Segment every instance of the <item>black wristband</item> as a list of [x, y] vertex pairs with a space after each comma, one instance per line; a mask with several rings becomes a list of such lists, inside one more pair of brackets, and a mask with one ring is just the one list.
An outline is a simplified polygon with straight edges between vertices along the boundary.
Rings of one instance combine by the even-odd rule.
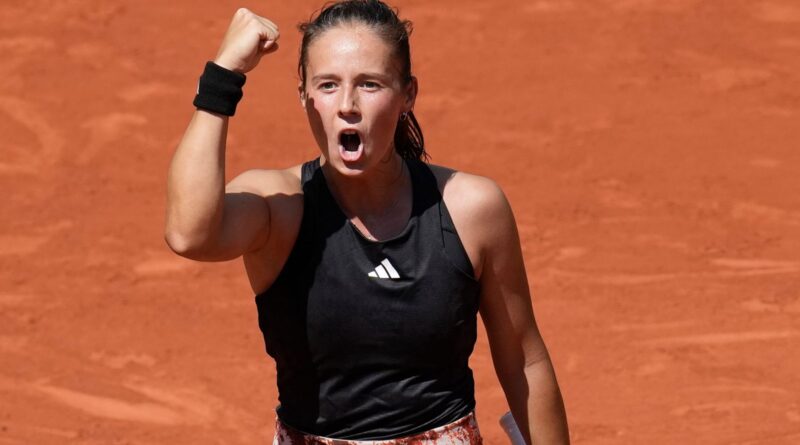
[[210, 61], [206, 63], [204, 71], [199, 80], [196, 97], [193, 102], [194, 106], [201, 109], [228, 116], [233, 116], [236, 110], [236, 106], [243, 96], [242, 88], [246, 80], [246, 75], [229, 70]]

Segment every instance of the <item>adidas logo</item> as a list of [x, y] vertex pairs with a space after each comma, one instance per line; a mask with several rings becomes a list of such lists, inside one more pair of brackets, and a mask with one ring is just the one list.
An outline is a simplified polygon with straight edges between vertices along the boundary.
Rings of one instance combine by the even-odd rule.
[[387, 257], [372, 271], [368, 273], [369, 277], [384, 279], [398, 279], [401, 277], [396, 270], [392, 265]]

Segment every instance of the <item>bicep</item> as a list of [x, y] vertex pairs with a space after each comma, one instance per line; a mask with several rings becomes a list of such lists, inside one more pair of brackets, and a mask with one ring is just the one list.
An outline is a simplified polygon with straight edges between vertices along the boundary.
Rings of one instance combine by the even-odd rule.
[[219, 238], [218, 254], [225, 259], [234, 259], [265, 244], [269, 235], [270, 209], [267, 199], [254, 192], [229, 190], [226, 187], [222, 225]]
[[500, 377], [522, 371], [526, 365], [536, 362], [548, 356], [543, 341], [536, 325], [518, 232], [511, 208], [501, 190], [494, 185], [495, 189], [490, 191], [483, 211], [478, 213], [483, 221], [481, 226], [485, 228], [482, 235], [482, 258], [480, 313], [485, 326], [496, 371]]
[[269, 235], [270, 217], [270, 208], [266, 194], [270, 185], [269, 172], [248, 171], [239, 175], [226, 185], [223, 198], [222, 215], [216, 237], [208, 241], [201, 249], [194, 253], [190, 258], [202, 261], [222, 261], [231, 260], [257, 248], [266, 242]]

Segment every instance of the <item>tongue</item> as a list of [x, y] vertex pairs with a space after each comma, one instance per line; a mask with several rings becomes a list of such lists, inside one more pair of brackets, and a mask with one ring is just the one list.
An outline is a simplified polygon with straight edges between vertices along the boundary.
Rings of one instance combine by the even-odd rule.
[[359, 147], [360, 143], [360, 137], [356, 134], [343, 134], [342, 137], [342, 145], [346, 151], [357, 151]]

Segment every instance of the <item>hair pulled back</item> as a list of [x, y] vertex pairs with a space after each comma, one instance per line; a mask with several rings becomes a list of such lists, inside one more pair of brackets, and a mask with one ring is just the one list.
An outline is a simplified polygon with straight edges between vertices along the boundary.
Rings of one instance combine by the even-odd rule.
[[[343, 24], [362, 24], [368, 26], [387, 43], [392, 46], [395, 56], [399, 60], [401, 80], [405, 86], [412, 81], [409, 36], [412, 30], [412, 23], [407, 20], [401, 20], [395, 10], [379, 0], [344, 0], [326, 5], [313, 20], [299, 24], [298, 28], [303, 34], [298, 65], [298, 71], [303, 91], [305, 90], [306, 72], [308, 61], [308, 47], [327, 30]], [[394, 136], [395, 149], [402, 158], [425, 160], [429, 157], [425, 151], [422, 131], [412, 111], [400, 116]]]

